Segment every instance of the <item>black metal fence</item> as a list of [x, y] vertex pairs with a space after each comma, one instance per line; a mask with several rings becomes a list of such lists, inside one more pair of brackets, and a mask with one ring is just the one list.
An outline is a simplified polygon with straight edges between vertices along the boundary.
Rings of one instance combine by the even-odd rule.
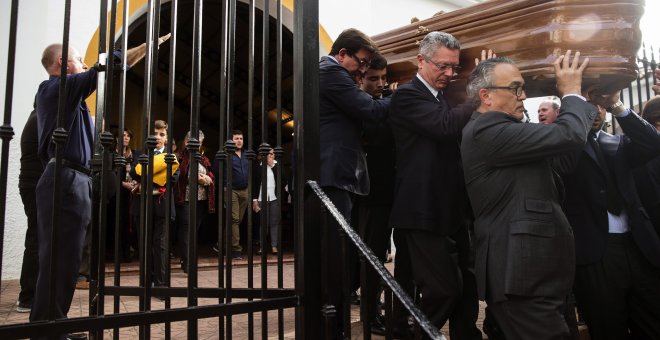
[[[139, 285], [122, 284], [123, 275], [120, 260], [120, 238], [122, 197], [117, 193], [114, 232], [114, 273], [112, 279], [106, 278], [106, 234], [109, 228], [107, 202], [113, 185], [119, 193], [125, 175], [127, 160], [114, 147], [114, 136], [104, 126], [104, 122], [116, 122], [116, 131], [120, 136], [126, 126], [128, 68], [126, 64], [129, 38], [133, 29], [129, 24], [129, 0], [124, 1], [121, 12], [115, 0], [100, 0], [94, 147], [91, 165], [93, 183], [89, 304], [89, 316], [56, 320], [54, 286], [51, 282], [48, 320], [0, 326], [0, 339], [35, 337], [57, 338], [66, 333], [89, 332], [90, 337], [100, 339], [110, 333], [117, 340], [121, 328], [138, 326], [140, 339], [152, 338], [151, 325], [164, 324], [164, 338], [172, 338], [172, 322], [187, 321], [187, 338], [195, 339], [199, 336], [198, 319], [218, 318], [218, 338], [233, 339], [234, 315], [246, 314], [248, 319], [247, 337], [253, 339], [260, 328], [262, 338], [273, 337], [284, 338], [284, 309], [296, 308], [296, 338], [315, 338], [315, 325], [320, 324], [320, 305], [314, 273], [319, 267], [318, 257], [305, 255], [314, 251], [312, 240], [319, 240], [312, 232], [303, 231], [305, 191], [296, 192], [294, 212], [295, 287], [284, 288], [283, 251], [277, 253], [277, 283], [269, 285], [267, 251], [261, 252], [259, 266], [255, 265], [251, 214], [247, 213], [247, 267], [247, 287], [237, 286], [232, 280], [237, 269], [232, 258], [232, 186], [223, 191], [221, 182], [232, 183], [232, 157], [237, 147], [231, 136], [235, 128], [237, 72], [236, 40], [237, 34], [237, 0], [221, 1], [221, 39], [210, 43], [204, 40], [203, 7], [217, 2], [197, 0], [173, 0], [169, 3], [171, 16], [168, 31], [161, 31], [161, 1], [148, 0], [146, 12], [143, 107], [141, 121], [144, 152], [138, 159], [143, 171], [139, 198]], [[181, 70], [177, 57], [179, 10], [182, 5], [194, 7], [193, 34], [185, 44], [191, 44], [192, 62], [182, 67], [190, 67], [189, 126], [176, 128], [191, 133], [186, 149], [193, 161], [201, 159], [199, 132], [204, 125], [200, 125], [201, 96], [208, 97], [201, 85], [205, 70], [202, 60], [209, 44], [220, 50], [218, 79], [219, 109], [214, 119], [218, 127], [218, 140], [223, 142], [215, 156], [221, 166], [215, 176], [219, 189], [216, 203], [219, 252], [217, 256], [217, 287], [199, 287], [196, 241], [189, 242], [186, 287], [172, 287], [171, 282], [171, 265], [168, 258], [164, 286], [154, 286], [152, 245], [156, 199], [152, 199], [157, 138], [154, 134], [158, 95], [162, 95], [157, 86], [159, 59], [159, 38], [170, 32], [167, 77], [167, 120], [172, 127], [175, 117], [175, 96]], [[272, 147], [278, 161], [287, 158], [283, 148], [282, 87], [283, 44], [282, 1], [263, 1], [259, 19], [255, 0], [247, 2], [248, 39], [247, 129], [244, 155], [249, 159], [250, 179], [253, 166], [266, 179], [267, 163], [258, 161], [257, 152], [264, 161]], [[297, 128], [318, 123], [318, 98], [313, 86], [306, 85], [318, 78], [318, 4], [314, 1], [295, 1], [294, 24], [299, 32], [293, 42], [294, 85]], [[3, 124], [0, 128], [2, 151], [0, 170], [0, 254], [2, 249], [5, 221], [9, 144], [14, 134], [11, 125], [12, 99], [14, 92], [14, 79], [19, 0], [13, 0], [11, 6], [6, 91]], [[60, 77], [59, 112], [53, 141], [56, 145], [54, 213], [52, 217], [52, 234], [57, 235], [64, 222], [59, 213], [65, 203], [58, 194], [62, 191], [63, 147], [69, 135], [64, 120], [67, 77]], [[167, 184], [163, 196], [166, 222], [173, 216], [173, 165], [177, 162], [172, 147], [172, 134], [168, 134], [165, 159]], [[302, 141], [311, 132], [298, 130], [294, 141], [300, 161], [294, 171], [303, 175], [294, 177], [298, 182], [315, 173], [303, 170], [303, 160], [309, 153]], [[71, 19], [71, 0], [66, 0], [63, 12], [62, 60], [68, 60]], [[190, 203], [187, 213], [190, 226], [196, 226], [198, 182], [189, 181]], [[61, 244], [53, 237], [49, 263], [41, 263], [55, 273]], [[138, 297], [139, 310], [123, 313], [119, 302], [121, 297]], [[260, 218], [260, 241], [262, 247], [266, 246], [267, 218]], [[164, 255], [170, 254], [169, 223], [165, 223]], [[277, 197], [282, 197], [282, 167], [277, 167]], [[247, 190], [250, 201], [259, 184], [249, 180]], [[190, 179], [198, 176], [198, 162], [190, 161]], [[164, 309], [152, 307], [152, 296], [164, 299]], [[268, 311], [277, 311], [277, 324], [269, 324]], [[189, 240], [197, 240], [196, 227], [190, 227], [187, 236]], [[276, 111], [276, 124], [267, 123], [270, 109]], [[185, 298], [186, 307], [173, 307], [175, 298]], [[123, 62], [115, 63], [112, 56], [116, 50], [121, 51]], [[215, 298], [217, 303], [200, 305], [199, 298]], [[260, 42], [256, 30], [258, 19], [263, 22]], [[260, 284], [255, 288], [255, 266], [260, 272]], [[117, 40], [118, 18], [122, 18], [121, 37]], [[261, 326], [255, 326], [255, 313], [261, 313]], [[313, 167], [314, 159], [309, 155], [305, 162], [309, 168]], [[271, 18], [276, 19], [275, 32], [270, 32]], [[106, 301], [111, 301], [113, 311], [107, 314]], [[262, 204], [262, 211], [268, 216], [269, 204]], [[261, 56], [256, 54], [255, 44], [261, 44]], [[266, 192], [266, 180], [261, 180], [261, 191]], [[65, 75], [68, 66], [65, 61], [60, 71]], [[278, 238], [282, 245], [282, 228], [278, 228]], [[274, 2], [277, 11], [271, 14], [269, 9]], [[261, 59], [259, 75], [255, 59]], [[260, 131], [255, 131], [254, 123], [260, 123]], [[252, 143], [256, 140], [262, 141], [257, 147]], [[262, 103], [256, 113], [255, 103]], [[268, 79], [272, 71], [276, 79]], [[275, 63], [269, 62], [274, 53]]]
[[643, 44], [637, 58], [639, 71], [638, 76], [627, 88], [622, 90], [620, 94], [621, 100], [628, 106], [637, 112], [641, 113], [645, 103], [654, 96], [654, 94], [651, 89], [652, 86], [660, 81], [660, 80], [656, 78], [655, 71], [658, 67], [658, 63], [656, 60], [656, 51], [660, 58], [660, 49], [654, 50], [653, 46], [647, 46]]

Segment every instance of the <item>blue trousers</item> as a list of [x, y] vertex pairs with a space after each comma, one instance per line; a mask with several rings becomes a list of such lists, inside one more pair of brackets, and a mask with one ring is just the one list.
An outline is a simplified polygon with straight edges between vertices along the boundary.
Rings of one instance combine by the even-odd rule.
[[[50, 162], [47, 166], [36, 187], [37, 199], [39, 258], [39, 272], [35, 297], [30, 316], [30, 321], [44, 320], [48, 318], [50, 286], [54, 286], [55, 319], [66, 318], [71, 304], [80, 265], [87, 225], [91, 222], [91, 208], [92, 182], [88, 175], [63, 166], [61, 176], [61, 191], [57, 199], [60, 203], [59, 219], [60, 223], [57, 237], [58, 243], [55, 257], [51, 259], [51, 246], [54, 178], [55, 164]], [[55, 277], [50, 278], [50, 272], [51, 260], [53, 265], [57, 265]]]

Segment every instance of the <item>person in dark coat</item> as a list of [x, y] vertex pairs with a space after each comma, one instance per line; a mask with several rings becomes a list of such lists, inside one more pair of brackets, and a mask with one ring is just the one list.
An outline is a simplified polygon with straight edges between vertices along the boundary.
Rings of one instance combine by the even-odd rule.
[[[262, 170], [263, 162], [253, 170], [255, 190], [253, 190], [252, 209], [255, 213], [265, 212], [267, 211], [267, 215], [260, 218], [266, 218], [267, 224], [267, 233], [270, 234], [271, 254], [278, 254], [280, 248], [279, 231], [281, 227], [281, 203], [284, 201], [279, 197], [277, 197], [278, 174], [277, 162], [275, 159], [274, 149], [270, 148], [266, 158], [266, 174], [267, 178], [266, 183], [266, 204], [268, 204], [268, 209], [266, 210], [264, 206], [264, 202], [262, 182]], [[265, 245], [258, 252], [259, 255], [265, 249]], [[262, 239], [260, 233], [258, 238]], [[280, 192], [284, 195], [284, 191]], [[259, 227], [259, 232], [262, 230]]]
[[578, 67], [579, 52], [569, 65], [571, 51], [555, 60], [557, 88], [562, 98], [560, 115], [553, 124], [524, 124], [525, 81], [513, 61], [507, 58], [498, 58], [481, 62], [470, 75], [467, 88], [468, 98], [478, 106], [463, 130], [461, 153], [466, 185], [475, 217], [476, 274], [479, 298], [487, 302], [492, 315], [507, 339], [570, 339], [570, 333], [563, 315], [575, 273], [575, 248], [572, 229], [561, 209], [561, 194], [555, 180], [552, 158], [580, 150], [584, 145], [588, 131], [596, 116], [595, 107], [580, 97], [583, 71], [588, 63], [587, 59]]
[[[619, 91], [610, 96], [590, 96], [590, 100], [598, 105], [598, 117], [592, 126], [587, 145], [581, 150], [565, 157], [560, 171], [567, 191], [563, 210], [574, 231], [577, 268], [575, 278], [574, 291], [578, 307], [587, 325], [592, 339], [660, 339], [660, 238], [654, 229], [648, 214], [640, 201], [632, 170], [660, 156], [660, 132], [618, 101]], [[605, 120], [606, 110], [612, 113], [625, 135], [613, 135], [601, 130]]]
[[[68, 59], [63, 59], [62, 44], [52, 44], [45, 48], [42, 57], [42, 64], [50, 78], [40, 84], [36, 100], [38, 123], [39, 157], [46, 168], [37, 185], [37, 197], [39, 253], [39, 272], [35, 297], [29, 321], [47, 320], [49, 316], [49, 285], [55, 285], [55, 319], [66, 318], [72, 299], [81, 261], [86, 228], [91, 221], [91, 164], [94, 130], [91, 114], [84, 100], [96, 90], [98, 71], [95, 67], [88, 69], [82, 57], [73, 47], [67, 51]], [[55, 174], [55, 144], [52, 140], [53, 133], [57, 127], [58, 103], [60, 99], [64, 101], [63, 121], [68, 137], [63, 145], [62, 171], [60, 175], [61, 192], [54, 192]], [[59, 212], [58, 247], [55, 258], [51, 258], [51, 242], [54, 201], [66, 202]], [[146, 44], [125, 51], [127, 56], [126, 64], [131, 67], [145, 56]], [[59, 90], [61, 70], [64, 63], [67, 74], [66, 98], [59, 98]], [[56, 277], [50, 277], [50, 261], [57, 266]], [[116, 62], [122, 55], [115, 50], [112, 62]], [[169, 36], [159, 38], [159, 43], [166, 41]], [[65, 335], [55, 335], [63, 339]]]
[[[465, 103], [452, 108], [442, 92], [457, 73], [459, 66], [460, 43], [454, 36], [443, 32], [431, 32], [422, 40], [417, 58], [418, 72], [411, 82], [400, 86], [393, 95], [390, 111], [390, 122], [396, 148], [396, 176], [391, 217], [391, 223], [395, 231], [395, 244], [398, 238], [405, 242], [407, 247], [396, 247], [409, 250], [411, 276], [421, 293], [420, 308], [436, 327], [440, 328], [450, 319], [450, 337], [464, 339], [481, 339], [481, 333], [476, 327], [478, 304], [473, 276], [468, 259], [470, 244], [465, 220], [469, 209], [463, 179], [459, 146], [461, 131], [473, 111], [473, 103]], [[399, 267], [398, 254], [395, 267]]]
[[[366, 160], [362, 144], [362, 122], [367, 121], [380, 121], [385, 120], [390, 103], [389, 99], [376, 100], [358, 87], [354, 80], [357, 73], [367, 71], [372, 55], [378, 51], [372, 40], [357, 29], [347, 29], [341, 33], [335, 41], [328, 56], [322, 56], [319, 66], [320, 87], [319, 91], [320, 157], [320, 179], [319, 184], [346, 220], [350, 221], [355, 195], [367, 195], [370, 188]], [[325, 219], [328, 230], [328, 237], [324, 251], [329, 271], [328, 291], [330, 300], [337, 310], [337, 318], [341, 330], [344, 317], [343, 294], [341, 290], [343, 280], [350, 280], [350, 269], [344, 268], [344, 263], [340, 251], [339, 225], [331, 215], [327, 214]], [[357, 260], [354, 255], [348, 254], [352, 269]]]
[[[643, 206], [650, 218], [658, 235], [660, 235], [660, 157], [656, 157], [634, 170], [634, 177], [640, 200]], [[656, 96], [647, 102], [642, 113], [642, 117], [650, 124], [660, 131], [660, 96]]]
[[[186, 135], [184, 141], [184, 147], [176, 154], [180, 164], [180, 168], [179, 180], [175, 183], [174, 194], [177, 213], [177, 221], [179, 251], [181, 258], [181, 264], [183, 271], [187, 273], [190, 266], [188, 254], [190, 249], [189, 230], [190, 226], [189, 219], [190, 200], [194, 197], [196, 201], [196, 221], [195, 230], [198, 231], [205, 217], [210, 213], [215, 213], [215, 200], [214, 175], [211, 169], [211, 164], [209, 159], [203, 154], [201, 154], [200, 160], [196, 162], [198, 167], [198, 176], [197, 180], [198, 184], [197, 193], [191, 193], [190, 174], [190, 153], [187, 148], [191, 135], [190, 130]], [[204, 133], [200, 129], [198, 140], [200, 144], [200, 150], [204, 139]], [[197, 235], [196, 231], [193, 235]]]
[[37, 218], [36, 185], [43, 171], [44, 167], [38, 156], [38, 137], [37, 114], [35, 109], [31, 113], [22, 132], [20, 141], [21, 151], [19, 181], [19, 191], [27, 219], [27, 227], [24, 246], [25, 246], [21, 271], [20, 282], [21, 289], [18, 299], [17, 312], [22, 313], [30, 312], [32, 305], [36, 288], [39, 267], [38, 248], [39, 250], [37, 231], [38, 227]]

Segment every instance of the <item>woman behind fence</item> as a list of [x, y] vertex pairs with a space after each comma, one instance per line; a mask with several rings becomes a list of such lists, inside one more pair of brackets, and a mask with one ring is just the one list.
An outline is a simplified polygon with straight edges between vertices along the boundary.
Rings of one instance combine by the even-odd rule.
[[[276, 166], [277, 162], [275, 159], [274, 149], [271, 148], [268, 153], [266, 158], [267, 168], [267, 192], [268, 212], [267, 216], [261, 216], [262, 218], [266, 218], [271, 241], [271, 250], [273, 254], [277, 254], [279, 245], [278, 232], [281, 225], [281, 217], [280, 204], [276, 194], [277, 179], [276, 178], [277, 170]], [[254, 171], [256, 180], [254, 182], [259, 188], [252, 191], [257, 195], [253, 198], [252, 207], [254, 212], [259, 213], [263, 207], [261, 204], [263, 195], [261, 191], [262, 187], [261, 176], [263, 163]], [[257, 253], [261, 254], [261, 250]]]
[[[181, 265], [184, 272], [187, 273], [189, 268], [188, 257], [188, 251], [190, 244], [188, 236], [189, 230], [189, 219], [190, 178], [189, 167], [191, 160], [190, 154], [187, 148], [188, 143], [191, 137], [191, 132], [188, 131], [184, 140], [184, 147], [176, 154], [180, 163], [179, 168], [181, 172], [180, 179], [176, 184], [175, 189], [175, 201], [177, 209], [177, 219], [179, 250], [181, 257]], [[211, 164], [208, 158], [204, 155], [200, 153], [199, 160], [195, 161], [198, 165], [198, 174], [197, 178], [198, 188], [196, 195], [192, 195], [197, 199], [198, 203], [196, 207], [196, 223], [195, 228], [198, 231], [204, 218], [207, 214], [215, 212], [214, 180], [214, 176], [211, 170]], [[204, 139], [204, 134], [200, 129], [198, 137], [200, 145], [200, 150]]]

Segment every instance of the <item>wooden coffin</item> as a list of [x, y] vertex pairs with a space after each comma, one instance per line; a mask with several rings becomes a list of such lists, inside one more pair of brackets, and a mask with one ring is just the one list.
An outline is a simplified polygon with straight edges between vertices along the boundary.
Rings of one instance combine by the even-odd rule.
[[584, 88], [595, 88], [597, 93], [610, 93], [628, 86], [637, 77], [636, 55], [641, 43], [641, 34], [639, 22], [644, 10], [644, 0], [492, 0], [451, 12], [439, 15], [371, 37], [378, 45], [381, 52], [389, 61], [388, 76], [389, 81], [407, 82], [416, 74], [418, 45], [428, 31], [442, 31], [450, 33], [459, 39], [461, 46], [461, 71], [448, 90], [455, 101], [461, 101], [464, 96], [466, 79], [474, 67], [474, 58], [480, 56], [482, 49], [491, 49], [499, 55], [513, 58], [526, 80], [528, 97], [542, 96], [555, 94], [554, 69], [552, 64], [556, 57], [567, 50], [580, 51], [582, 56], [591, 58], [585, 74]]

